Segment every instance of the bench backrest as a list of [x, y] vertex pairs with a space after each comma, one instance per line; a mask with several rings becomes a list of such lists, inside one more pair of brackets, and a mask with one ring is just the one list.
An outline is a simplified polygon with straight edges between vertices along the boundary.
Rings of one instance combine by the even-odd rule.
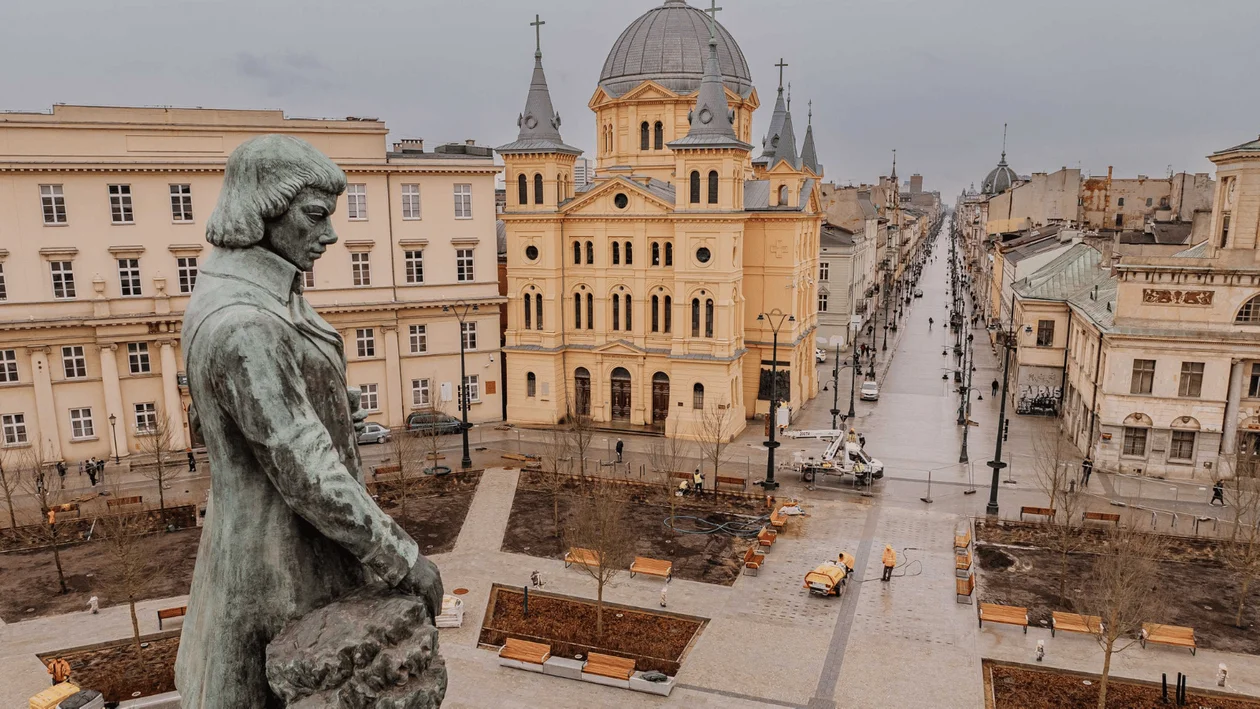
[[741, 487], [741, 489], [745, 489], [747, 482], [745, 478], [725, 476], [717, 476], [716, 479], [717, 484], [724, 484]]
[[1082, 519], [1109, 522], [1119, 523], [1120, 519], [1120, 515], [1115, 513], [1085, 512]]
[[107, 507], [112, 508], [127, 505], [136, 504], [140, 504], [144, 501], [142, 496], [130, 496], [107, 500]]
[[749, 547], [745, 554], [745, 562], [750, 562], [756, 560], [756, 557], [760, 556], [757, 552], [756, 547]]
[[958, 591], [963, 595], [970, 595], [975, 586], [975, 574], [969, 574], [966, 579], [958, 579], [957, 582]]
[[635, 664], [635, 660], [631, 659], [591, 652], [587, 657], [588, 663], [609, 667], [629, 670], [633, 670]]
[[1021, 509], [1021, 514], [1043, 515], [1050, 516], [1054, 516], [1055, 512], [1052, 508], [1029, 506], [1023, 506]]
[[182, 606], [182, 607], [158, 610], [157, 613], [159, 619], [169, 619], [179, 617], [186, 615], [187, 606]]

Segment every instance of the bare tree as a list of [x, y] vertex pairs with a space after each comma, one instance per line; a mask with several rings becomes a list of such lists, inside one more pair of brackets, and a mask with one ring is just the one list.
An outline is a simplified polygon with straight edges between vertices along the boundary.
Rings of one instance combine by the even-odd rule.
[[649, 463], [655, 472], [659, 473], [664, 480], [663, 485], [670, 509], [670, 529], [674, 529], [678, 496], [672, 473], [684, 471], [691, 458], [691, 444], [685, 440], [677, 437], [655, 439], [649, 450]]
[[140, 469], [143, 475], [157, 483], [160, 515], [165, 523], [166, 517], [164, 491], [173, 479], [179, 476], [185, 469], [179, 455], [182, 449], [176, 442], [175, 433], [164, 412], [158, 411], [154, 422], [145, 430], [139, 432], [137, 443], [142, 454], [152, 458], [152, 465], [144, 464]]
[[1227, 504], [1233, 508], [1235, 517], [1228, 543], [1220, 546], [1223, 562], [1234, 576], [1238, 589], [1237, 605], [1234, 625], [1239, 628], [1244, 628], [1243, 617], [1247, 598], [1254, 582], [1260, 577], [1260, 480], [1242, 473], [1251, 471], [1260, 459], [1260, 455], [1253, 453], [1244, 453], [1239, 456], [1236, 476], [1225, 485], [1225, 497]]
[[138, 661], [142, 661], [141, 635], [136, 608], [136, 604], [152, 579], [156, 576], [159, 570], [145, 542], [147, 535], [154, 530], [149, 512], [143, 510], [98, 517], [97, 523], [101, 533], [101, 545], [110, 563], [106, 579], [107, 586], [116, 597], [125, 598], [129, 606], [133, 635], [133, 641]]
[[1058, 595], [1061, 606], [1065, 602], [1069, 555], [1082, 549], [1086, 541], [1080, 526], [1080, 514], [1086, 503], [1084, 495], [1077, 491], [1075, 471], [1069, 463], [1074, 459], [1064, 438], [1055, 431], [1047, 431], [1034, 440], [1033, 464], [1038, 486], [1048, 499], [1048, 507], [1055, 512], [1047, 521], [1047, 547], [1059, 555], [1059, 574]]
[[553, 529], [556, 536], [560, 535], [559, 499], [572, 479], [572, 444], [569, 431], [553, 427], [548, 433], [540, 459], [539, 479], [542, 485], [550, 494], [553, 502]]
[[731, 442], [730, 427], [732, 416], [732, 408], [724, 403], [707, 404], [701, 412], [699, 420], [695, 425], [694, 431], [702, 458], [711, 465], [713, 472], [712, 489], [717, 490], [717, 476], [727, 453], [727, 449]]
[[431, 479], [425, 472], [429, 440], [438, 438], [423, 429], [412, 434], [404, 428], [392, 432], [388, 444], [391, 453], [399, 468], [396, 479], [384, 482], [378, 480], [378, 494], [385, 491], [382, 488], [396, 492], [402, 521], [410, 520], [409, 503], [427, 486]]
[[57, 525], [57, 516], [64, 502], [61, 478], [49, 466], [40, 445], [36, 444], [26, 449], [22, 458], [22, 464], [18, 473], [21, 485], [37, 502], [40, 513], [39, 523], [24, 528], [24, 535], [31, 544], [51, 547], [61, 593], [68, 593], [68, 587], [60, 555], [60, 545], [69, 536], [64, 530], [64, 525]]
[[592, 443], [594, 432], [593, 421], [589, 413], [580, 413], [577, 408], [571, 405], [571, 399], [566, 396], [565, 407], [565, 428], [569, 435], [572, 451], [578, 458], [580, 474], [585, 478], [586, 472], [586, 457]]
[[20, 476], [19, 471], [12, 466], [13, 459], [0, 450], [0, 495], [3, 495], [7, 508], [10, 521], [10, 528], [16, 528], [17, 524], [14, 506], [14, 496], [19, 487]]
[[1136, 643], [1143, 624], [1159, 617], [1164, 607], [1164, 596], [1156, 578], [1157, 556], [1161, 549], [1158, 539], [1126, 528], [1117, 528], [1108, 535], [1105, 547], [1097, 558], [1085, 596], [1076, 600], [1081, 612], [1100, 617], [1101, 623], [1093, 633], [1104, 654], [1104, 659], [1099, 686], [1098, 709], [1106, 709], [1106, 696], [1112, 656]]
[[569, 548], [589, 550], [594, 556], [594, 564], [575, 564], [597, 583], [597, 636], [603, 636], [603, 596], [605, 587], [632, 562], [636, 543], [632, 528], [624, 519], [624, 501], [615, 483], [599, 479], [590, 481], [587, 495], [578, 498], [572, 524], [566, 535]]

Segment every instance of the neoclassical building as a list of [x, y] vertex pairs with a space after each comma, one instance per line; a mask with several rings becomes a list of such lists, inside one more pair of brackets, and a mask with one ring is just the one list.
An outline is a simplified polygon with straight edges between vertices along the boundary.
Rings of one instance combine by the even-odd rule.
[[754, 159], [750, 125], [759, 100], [739, 45], [722, 26], [681, 0], [668, 0], [631, 23], [611, 49], [588, 107], [596, 114], [598, 148], [594, 181], [578, 185], [572, 169], [579, 151], [563, 142], [538, 51], [517, 140], [497, 149], [505, 162], [509, 317], [504, 350], [508, 363], [508, 420], [519, 423], [554, 424], [574, 409], [610, 426], [655, 428], [671, 436], [695, 438], [703, 412], [734, 409], [725, 430], [733, 437], [751, 417], [769, 412], [775, 316], [759, 319], [760, 313], [783, 313], [777, 346], [778, 398], [795, 408], [818, 392], [813, 355], [817, 317], [817, 266], [822, 215], [818, 191], [821, 172], [810, 131], [799, 150], [781, 83], [762, 153]]

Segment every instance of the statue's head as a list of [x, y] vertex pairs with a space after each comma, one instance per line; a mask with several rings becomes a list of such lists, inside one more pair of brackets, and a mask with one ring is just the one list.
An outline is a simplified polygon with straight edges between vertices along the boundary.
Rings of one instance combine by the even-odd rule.
[[260, 245], [276, 253], [301, 270], [310, 270], [314, 263], [337, 238], [330, 221], [338, 197], [346, 188], [345, 174], [335, 163], [307, 142], [287, 135], [272, 134], [253, 138], [241, 144], [229, 157], [218, 203], [207, 224], [207, 241], [219, 248], [244, 248]]

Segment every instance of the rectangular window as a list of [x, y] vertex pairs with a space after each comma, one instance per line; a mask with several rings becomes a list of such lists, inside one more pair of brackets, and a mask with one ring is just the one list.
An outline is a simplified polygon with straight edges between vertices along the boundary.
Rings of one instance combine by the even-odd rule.
[[355, 337], [357, 354], [359, 358], [369, 358], [375, 356], [375, 341], [373, 328], [358, 328]]
[[351, 253], [352, 271], [352, 280], [354, 286], [371, 286], [371, 280], [370, 253], [365, 251]]
[[1248, 398], [1260, 398], [1260, 363], [1253, 363], [1252, 365], [1249, 383]]
[[116, 224], [134, 224], [132, 201], [130, 185], [108, 185], [108, 189], [112, 222]]
[[92, 438], [95, 436], [91, 410], [90, 408], [76, 408], [69, 411], [71, 427], [72, 427], [72, 439], [79, 440]]
[[[480, 390], [479, 375], [469, 375], [464, 378], [467, 399], [470, 404], [480, 402]], [[460, 403], [462, 410], [462, 400]]]
[[829, 262], [821, 262], [819, 268], [819, 281], [829, 281]]
[[127, 343], [128, 352], [129, 372], [134, 375], [145, 374], [151, 372], [151, 367], [147, 343], [140, 342], [138, 343]]
[[1182, 362], [1179, 386], [1179, 396], [1184, 397], [1200, 397], [1204, 371], [1204, 363], [1200, 362]]
[[1188, 461], [1194, 459], [1194, 447], [1196, 436], [1195, 431], [1185, 431], [1173, 430], [1168, 457], [1174, 460], [1184, 460]]
[[121, 296], [138, 296], [142, 295], [140, 272], [138, 259], [132, 258], [117, 259]]
[[3, 267], [3, 263], [0, 263], [0, 301], [3, 301], [7, 299], [7, 290], [5, 280]]
[[179, 285], [179, 292], [183, 294], [189, 294], [193, 292], [198, 274], [198, 262], [197, 257], [181, 257], [177, 259], [177, 265]]
[[455, 218], [460, 219], [472, 219], [471, 198], [471, 184], [461, 183], [454, 185], [454, 204]]
[[0, 415], [0, 423], [3, 429], [3, 437], [4, 445], [8, 446], [13, 445], [22, 445], [28, 442], [24, 416], [22, 413]]
[[819, 312], [827, 312], [828, 308], [829, 295], [825, 293], [818, 293], [818, 308]]
[[378, 411], [379, 409], [377, 384], [371, 383], [369, 384], [360, 384], [360, 409], [366, 411]]
[[349, 220], [367, 220], [366, 184], [352, 183], [347, 185], [346, 193], [347, 199], [347, 216]]
[[408, 250], [404, 252], [405, 268], [405, 282], [409, 284], [420, 284], [424, 282], [423, 261], [423, 250]]
[[430, 381], [428, 378], [412, 379], [413, 407], [422, 407], [431, 405], [431, 392]]
[[135, 431], [139, 434], [155, 432], [158, 427], [156, 405], [152, 402], [134, 404]]
[[402, 215], [404, 220], [417, 220], [421, 219], [420, 193], [420, 188], [418, 184], [401, 184], [402, 206]]
[[6, 350], [0, 350], [0, 383], [13, 383], [18, 381], [18, 368], [17, 363], [16, 350], [10, 349]]
[[462, 282], [472, 282], [474, 279], [474, 249], [456, 249], [457, 265], [457, 281]]
[[67, 214], [65, 201], [63, 193], [63, 186], [59, 184], [39, 185], [44, 224], [67, 224]]
[[72, 299], [76, 297], [76, 291], [71, 261], [51, 261], [50, 266], [54, 299]]
[[476, 322], [465, 322], [461, 324], [461, 332], [463, 348], [466, 350], [477, 350], [477, 333]]
[[1145, 457], [1147, 441], [1148, 429], [1144, 428], [1140, 428], [1124, 427], [1123, 454], [1127, 456], [1132, 456]]
[[184, 223], [193, 221], [191, 190], [191, 184], [169, 184], [172, 218], [172, 222]]
[[315, 276], [313, 270], [303, 271], [303, 289], [312, 289], [316, 287]]
[[1153, 387], [1153, 382], [1156, 364], [1154, 360], [1135, 359], [1133, 365], [1131, 384], [1131, 394], [1148, 394], [1152, 393]]
[[1146, 205], [1147, 207], [1151, 207], [1153, 203], [1153, 199], [1148, 197], [1147, 199], [1146, 197]]
[[1041, 347], [1048, 347], [1053, 346], [1054, 338], [1055, 322], [1052, 320], [1038, 320], [1036, 340], [1036, 346]]
[[427, 325], [409, 325], [409, 332], [410, 352], [413, 354], [422, 354], [427, 352]]
[[85, 352], [83, 346], [63, 346], [61, 350], [63, 362], [63, 369], [66, 379], [79, 379], [87, 377]]
[[1121, 207], [1125, 206], [1125, 198], [1123, 197], [1119, 197], [1117, 203], [1117, 207]]

